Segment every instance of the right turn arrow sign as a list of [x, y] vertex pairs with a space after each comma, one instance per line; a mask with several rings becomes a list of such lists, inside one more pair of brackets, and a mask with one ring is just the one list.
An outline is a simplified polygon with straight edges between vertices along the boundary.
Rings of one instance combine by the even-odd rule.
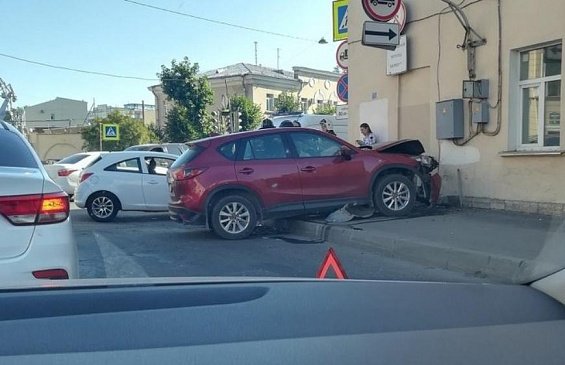
[[399, 25], [397, 24], [369, 21], [365, 21], [363, 28], [363, 34], [362, 41], [363, 45], [369, 46], [386, 48], [387, 49], [394, 48], [400, 43], [399, 30]]

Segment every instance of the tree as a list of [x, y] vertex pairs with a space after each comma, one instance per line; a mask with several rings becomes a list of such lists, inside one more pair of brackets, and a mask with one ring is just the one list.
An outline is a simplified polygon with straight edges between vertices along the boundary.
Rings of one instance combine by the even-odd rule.
[[297, 97], [293, 93], [282, 92], [275, 100], [275, 108], [278, 113], [291, 113], [300, 111], [300, 103]]
[[334, 115], [336, 112], [336, 107], [333, 105], [329, 103], [324, 103], [326, 104], [321, 104], [317, 106], [314, 112], [315, 114], [326, 115]]
[[110, 151], [120, 151], [130, 146], [147, 143], [155, 141], [155, 135], [140, 121], [124, 115], [115, 110], [105, 118], [96, 118], [92, 124], [88, 127], [83, 128], [81, 134], [84, 141], [83, 148], [88, 151], [97, 151], [100, 147], [100, 140], [101, 124], [115, 124], [119, 125], [119, 129], [120, 141], [103, 141], [103, 150]]
[[237, 112], [241, 112], [240, 120], [241, 118], [240, 129], [242, 131], [247, 131], [256, 129], [259, 125], [261, 121], [262, 114], [260, 106], [252, 102], [253, 101], [244, 96], [234, 96], [230, 98], [230, 106], [232, 111]]
[[206, 78], [198, 76], [199, 70], [199, 66], [197, 63], [191, 64], [186, 56], [182, 61], [178, 62], [173, 59], [170, 68], [162, 64], [161, 71], [158, 75], [161, 80], [164, 93], [174, 102], [174, 105], [167, 115], [167, 124], [165, 128], [167, 139], [172, 142], [184, 142], [204, 137], [212, 131], [212, 123], [211, 118], [207, 111], [207, 107], [212, 104], [213, 98], [213, 93]]
[[152, 142], [157, 143], [159, 143], [168, 142], [165, 129], [153, 124], [148, 126], [148, 127], [154, 138], [152, 138]]

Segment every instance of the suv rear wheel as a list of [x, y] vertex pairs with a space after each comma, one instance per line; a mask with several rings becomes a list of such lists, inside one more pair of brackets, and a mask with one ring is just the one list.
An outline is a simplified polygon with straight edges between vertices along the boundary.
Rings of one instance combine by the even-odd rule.
[[387, 216], [404, 216], [409, 214], [413, 209], [415, 203], [416, 191], [414, 184], [408, 177], [398, 174], [385, 176], [378, 181], [374, 194], [375, 204], [380, 213]]
[[257, 223], [257, 213], [254, 205], [247, 197], [240, 195], [229, 195], [219, 200], [213, 205], [211, 217], [211, 226], [216, 234], [223, 238], [233, 240], [246, 238], [252, 233]]

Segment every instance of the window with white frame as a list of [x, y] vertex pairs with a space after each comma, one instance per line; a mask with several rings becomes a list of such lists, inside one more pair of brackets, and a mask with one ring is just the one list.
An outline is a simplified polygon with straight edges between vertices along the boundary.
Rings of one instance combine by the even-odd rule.
[[562, 44], [555, 44], [541, 48], [520, 52], [520, 79], [519, 83], [521, 106], [521, 113], [519, 133], [519, 145], [524, 148], [560, 147], [561, 93], [561, 78]]
[[275, 109], [275, 98], [273, 94], [266, 94], [266, 110], [269, 111], [274, 111]]

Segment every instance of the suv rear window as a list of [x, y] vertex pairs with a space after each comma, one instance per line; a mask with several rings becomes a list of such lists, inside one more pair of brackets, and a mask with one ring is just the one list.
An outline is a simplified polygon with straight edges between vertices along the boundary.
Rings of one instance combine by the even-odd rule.
[[0, 130], [0, 166], [11, 167], [38, 168], [38, 164], [29, 148], [19, 135], [10, 131]]
[[175, 160], [175, 161], [171, 166], [172, 169], [177, 168], [183, 166], [196, 158], [204, 149], [203, 147], [196, 145], [191, 145], [179, 158]]
[[80, 161], [89, 156], [88, 154], [76, 154], [65, 158], [57, 162], [59, 164], [74, 164]]

